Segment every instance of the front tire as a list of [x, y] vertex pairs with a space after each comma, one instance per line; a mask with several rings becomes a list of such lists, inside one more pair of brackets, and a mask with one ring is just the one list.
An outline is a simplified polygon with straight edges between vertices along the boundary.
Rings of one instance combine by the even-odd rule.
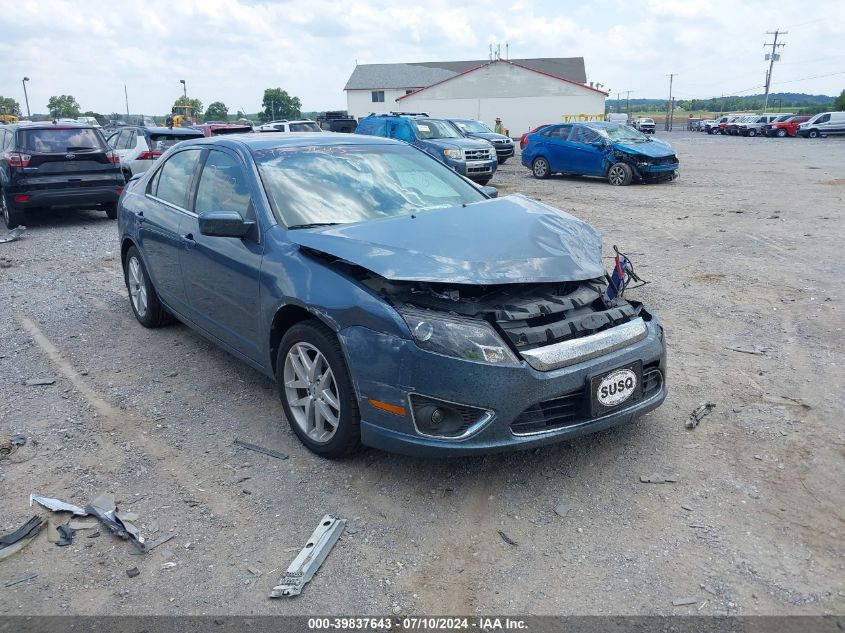
[[12, 209], [8, 203], [7, 197], [4, 191], [0, 190], [0, 212], [6, 225], [9, 230], [16, 228], [22, 223], [22, 219], [23, 213], [18, 210]]
[[551, 174], [550, 166], [547, 160], [542, 157], [536, 157], [532, 163], [532, 172], [534, 177], [538, 179], [547, 179]]
[[290, 328], [282, 338], [277, 355], [276, 380], [285, 415], [293, 431], [304, 445], [315, 454], [328, 458], [338, 458], [354, 452], [360, 446], [360, 416], [355, 393], [338, 339], [334, 333], [320, 321], [314, 319], [301, 322]]
[[813, 129], [808, 132], [807, 137], [813, 139], [818, 138], [820, 135], [818, 130]]
[[747, 136], [749, 137], [753, 137], [756, 136], [757, 132], [753, 129], [749, 129], [747, 132]]
[[630, 184], [633, 178], [633, 172], [630, 166], [625, 163], [620, 162], [612, 165], [608, 171], [607, 179], [610, 184], [616, 186], [626, 186]]
[[485, 186], [489, 183], [491, 179], [489, 178], [485, 178], [487, 179], [482, 179], [475, 181], [481, 186]]
[[124, 262], [124, 270], [125, 280], [129, 294], [130, 305], [135, 316], [139, 323], [147, 328], [157, 328], [169, 321], [169, 315], [160, 303], [156, 293], [137, 248], [133, 246], [127, 250]]
[[787, 136], [788, 134], [787, 130], [783, 129], [778, 129], [775, 135], [779, 138], [783, 138]]

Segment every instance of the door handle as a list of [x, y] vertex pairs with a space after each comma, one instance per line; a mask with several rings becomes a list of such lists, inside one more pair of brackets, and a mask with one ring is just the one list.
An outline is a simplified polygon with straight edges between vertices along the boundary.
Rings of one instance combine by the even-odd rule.
[[183, 234], [182, 239], [183, 243], [186, 248], [194, 248], [196, 245], [196, 241], [195, 241], [192, 233], [188, 233], [184, 235]]
[[143, 223], [147, 220], [144, 216], [143, 211], [139, 211], [136, 216], [138, 223]]

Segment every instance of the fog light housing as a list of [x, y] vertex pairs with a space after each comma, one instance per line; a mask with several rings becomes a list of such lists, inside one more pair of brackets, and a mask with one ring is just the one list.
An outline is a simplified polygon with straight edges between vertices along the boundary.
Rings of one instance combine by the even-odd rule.
[[418, 433], [423, 436], [454, 439], [461, 439], [473, 434], [492, 418], [494, 412], [484, 409], [450, 402], [416, 394], [411, 394], [410, 399], [413, 422]]

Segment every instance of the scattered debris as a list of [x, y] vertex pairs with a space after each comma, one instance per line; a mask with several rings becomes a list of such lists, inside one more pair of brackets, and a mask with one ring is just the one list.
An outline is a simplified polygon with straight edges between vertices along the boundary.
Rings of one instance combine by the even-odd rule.
[[78, 506], [61, 501], [57, 499], [31, 494], [30, 497], [30, 507], [32, 507], [33, 502], [36, 502], [49, 510], [56, 512], [71, 512], [75, 515], [80, 516], [87, 516], [88, 514], [84, 509]]
[[57, 530], [59, 538], [55, 545], [61, 547], [71, 545], [75, 534], [75, 530], [71, 529], [67, 524], [62, 524], [57, 527]]
[[680, 508], [681, 507], [684, 510], [689, 511], [693, 511], [693, 507], [692, 507], [689, 505], [685, 504], [681, 504]]
[[674, 483], [678, 481], [677, 476], [673, 475], [652, 474], [647, 476], [640, 476], [640, 482], [645, 483], [657, 484], [670, 483]]
[[271, 590], [270, 598], [288, 597], [300, 594], [305, 584], [309, 582], [330, 552], [345, 528], [346, 520], [326, 514], [321, 520], [304, 547], [289, 566], [277, 585]]
[[72, 519], [67, 524], [70, 528], [76, 531], [96, 528], [99, 524], [96, 519]]
[[232, 442], [237, 446], [283, 460], [288, 459], [288, 455], [280, 452], [236, 439]]
[[10, 444], [17, 447], [25, 445], [27, 442], [27, 437], [23, 434], [15, 434], [10, 439]]
[[13, 532], [5, 535], [0, 536], [0, 559], [4, 559], [19, 551], [28, 545], [40, 532], [46, 523], [46, 520], [41, 517], [35, 515], [22, 526]]
[[759, 348], [755, 346], [750, 348], [741, 347], [737, 346], [738, 347], [727, 347], [728, 350], [746, 354], [757, 355], [761, 356], [766, 355], [768, 350], [763, 348]]
[[518, 544], [517, 542], [512, 539], [505, 533], [501, 530], [498, 530], [498, 533], [503, 541], [508, 544], [512, 546], [517, 546]]
[[254, 567], [248, 566], [247, 571], [251, 574], [256, 577], [260, 577], [263, 573], [262, 571]]
[[140, 576], [140, 571], [137, 567], [133, 567], [133, 568], [127, 570], [126, 573], [129, 578], [133, 578], [138, 576], [139, 574]]
[[56, 380], [52, 378], [34, 378], [26, 380], [23, 384], [26, 386], [46, 386], [55, 384]]
[[160, 569], [163, 570], [171, 569], [177, 566], [176, 562], [168, 561], [170, 562], [166, 562], [161, 565]]
[[144, 548], [144, 552], [149, 552], [161, 545], [176, 537], [178, 535], [176, 533], [164, 535], [153, 541], [145, 544]]
[[7, 588], [27, 581], [36, 578], [40, 574], [33, 572], [28, 572], [19, 576], [15, 576], [4, 582], [4, 587]]
[[15, 241], [25, 232], [27, 226], [19, 226], [9, 231], [4, 235], [0, 236], [0, 243], [7, 243]]
[[716, 407], [715, 403], [709, 402], [705, 402], [692, 411], [685, 425], [686, 429], [692, 429], [696, 428], [702, 419], [707, 415]]
[[144, 550], [144, 539], [139, 536], [137, 528], [128, 521], [122, 521], [120, 517], [114, 501], [114, 496], [108, 493], [104, 493], [85, 506], [85, 512], [97, 518], [113, 533], [124, 540], [128, 540], [137, 548], [142, 551]]
[[562, 503], [555, 506], [554, 511], [558, 516], [562, 518], [566, 518], [571, 508], [569, 504]]
[[681, 598], [676, 598], [672, 600], [673, 606], [684, 606], [689, 605], [696, 604], [700, 601], [697, 597], [683, 597]]
[[87, 538], [91, 539], [100, 537], [101, 535], [100, 531], [98, 530], [88, 535]]

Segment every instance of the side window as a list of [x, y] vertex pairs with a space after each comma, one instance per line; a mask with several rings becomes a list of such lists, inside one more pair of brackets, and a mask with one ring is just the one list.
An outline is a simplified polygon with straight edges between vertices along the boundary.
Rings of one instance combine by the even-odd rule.
[[128, 149], [128, 141], [132, 131], [126, 130], [121, 130], [119, 135], [115, 142], [115, 149], [121, 150], [124, 149]]
[[589, 144], [599, 139], [598, 133], [584, 126], [574, 126], [569, 138], [570, 142]]
[[134, 149], [137, 143], [136, 138], [137, 134], [136, 131], [130, 131], [126, 143], [126, 149]]
[[4, 131], [0, 129], [0, 151], [4, 151], [9, 143], [9, 135]]
[[390, 135], [391, 137], [405, 142], [412, 143], [414, 139], [414, 136], [409, 123], [404, 120], [397, 120], [390, 123], [391, 130]]
[[201, 153], [199, 149], [178, 152], [168, 159], [156, 176], [157, 181], [154, 196], [182, 208], [187, 208], [189, 196], [189, 190]]
[[115, 149], [116, 147], [116, 143], [120, 133], [116, 133], [111, 135], [107, 138], [107, 144], [108, 144], [110, 148]]
[[556, 126], [547, 128], [540, 133], [543, 135], [555, 139], [562, 140], [566, 140], [569, 135], [572, 126]]
[[224, 152], [212, 150], [210, 151], [201, 175], [196, 197], [195, 210], [197, 214], [207, 211], [234, 211], [241, 215], [244, 219], [248, 219], [251, 212], [249, 186], [240, 162], [234, 157]]
[[387, 136], [387, 121], [383, 118], [375, 118], [368, 122], [362, 133], [370, 135], [380, 136], [384, 137]]
[[817, 119], [816, 124], [826, 123], [826, 122], [830, 121], [831, 116], [829, 115], [831, 114], [825, 114]]
[[384, 91], [371, 91], [371, 98], [373, 103], [383, 103], [385, 96]]

